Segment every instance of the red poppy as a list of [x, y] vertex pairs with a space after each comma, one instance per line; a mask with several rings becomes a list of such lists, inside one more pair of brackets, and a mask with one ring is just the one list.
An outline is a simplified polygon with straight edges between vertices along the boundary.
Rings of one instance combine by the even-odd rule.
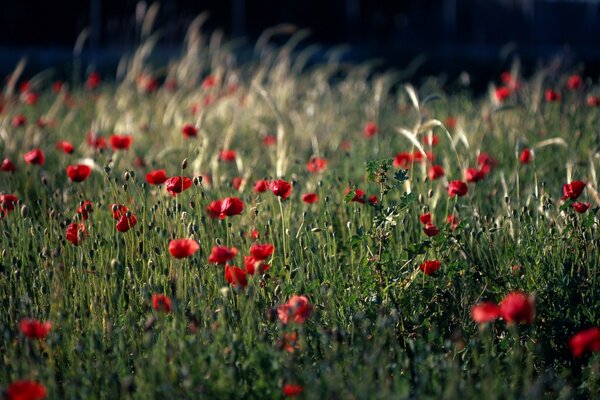
[[239, 191], [243, 182], [243, 177], [238, 176], [232, 178], [232, 186], [234, 189]]
[[183, 134], [185, 138], [193, 138], [197, 136], [198, 132], [197, 128], [193, 125], [191, 124], [187, 124], [183, 126], [182, 131]]
[[428, 212], [419, 216], [420, 223], [425, 225], [431, 223], [432, 219], [431, 218], [431, 214]]
[[110, 208], [113, 216], [113, 219], [118, 220], [123, 216], [129, 211], [127, 207], [124, 205], [116, 204], [112, 204]]
[[556, 102], [561, 100], [561, 95], [557, 92], [551, 89], [547, 89], [545, 92], [545, 98], [547, 102]]
[[572, 75], [568, 78], [567, 82], [567, 86], [569, 90], [574, 90], [582, 86], [582, 78], [578, 75]]
[[224, 264], [228, 261], [232, 259], [237, 255], [238, 251], [236, 247], [229, 248], [225, 246], [213, 246], [212, 251], [208, 258], [208, 262], [213, 263], [220, 264]]
[[278, 341], [278, 347], [282, 348], [286, 351], [290, 353], [294, 353], [295, 351], [300, 349], [300, 346], [298, 342], [298, 336], [296, 332], [287, 333], [286, 331], [283, 336], [283, 340]]
[[457, 124], [457, 118], [453, 116], [449, 116], [445, 119], [445, 123], [444, 124], [446, 128], [450, 130], [455, 128]]
[[600, 107], [600, 97], [591, 95], [589, 95], [586, 100], [587, 104], [591, 107]]
[[62, 89], [64, 84], [62, 81], [58, 80], [54, 82], [53, 83], [51, 87], [51, 88], [54, 93], [59, 93]]
[[477, 169], [471, 167], [466, 169], [465, 173], [465, 177], [466, 181], [471, 183], [475, 183], [485, 178], [485, 173], [483, 173], [481, 169]]
[[162, 169], [158, 170], [154, 170], [146, 174], [146, 180], [149, 184], [154, 185], [159, 185], [164, 183], [168, 179], [166, 175], [166, 171]]
[[122, 135], [114, 134], [109, 137], [111, 147], [116, 151], [121, 150], [128, 150], [132, 142], [132, 137], [129, 135]]
[[432, 223], [428, 223], [423, 227], [423, 231], [427, 236], [432, 237], [438, 235], [440, 231], [438, 227], [434, 224]]
[[528, 148], [524, 148], [526, 149], [523, 149], [519, 156], [519, 162], [522, 164], [527, 164], [531, 161], [533, 157], [533, 152]]
[[56, 148], [62, 151], [67, 154], [72, 154], [74, 151], [74, 147], [70, 142], [63, 140], [58, 142], [57, 141]]
[[433, 134], [431, 135], [425, 135], [423, 138], [423, 142], [427, 145], [433, 147], [433, 146], [437, 146], [439, 143], [439, 138], [437, 135]]
[[214, 201], [206, 208], [207, 211], [212, 218], [224, 219], [228, 216], [233, 216], [241, 214], [244, 208], [244, 204], [242, 200], [236, 197], [232, 197]]
[[268, 186], [270, 190], [277, 196], [279, 196], [282, 200], [286, 200], [290, 195], [292, 191], [292, 185], [284, 180], [279, 179], [279, 180], [270, 181]]
[[267, 147], [273, 146], [273, 145], [277, 144], [277, 137], [274, 135], [266, 135], [263, 139], [263, 145]]
[[238, 267], [226, 265], [225, 268], [225, 280], [231, 284], [231, 285], [239, 288], [243, 288], [247, 287], [248, 283], [247, 276], [247, 271]]
[[152, 307], [157, 311], [166, 313], [170, 313], [172, 308], [171, 305], [171, 299], [167, 296], [163, 294], [153, 294], [152, 297]]
[[191, 239], [177, 239], [170, 241], [169, 246], [169, 251], [172, 256], [177, 259], [186, 258], [191, 256], [200, 249], [199, 245], [195, 240]]
[[81, 219], [85, 221], [89, 218], [89, 212], [90, 214], [93, 210], [93, 204], [89, 201], [84, 201], [83, 203], [76, 211], [81, 217]]
[[271, 244], [256, 244], [256, 243], [251, 246], [250, 251], [251, 255], [257, 260], [264, 260], [270, 257], [274, 252], [274, 246]]
[[419, 150], [415, 150], [412, 155], [411, 157], [413, 162], [420, 163], [422, 162], [426, 159], [432, 162], [433, 162], [435, 158], [432, 152], [428, 151], [424, 153]]
[[412, 157], [411, 154], [404, 152], [400, 152], [402, 153], [397, 153], [394, 159], [393, 164], [395, 167], [404, 169], [408, 169], [412, 161]]
[[221, 161], [232, 162], [230, 161], [235, 161], [237, 156], [236, 152], [233, 150], [221, 150], [219, 154], [219, 158]]
[[278, 318], [284, 325], [292, 322], [300, 324], [304, 323], [308, 318], [312, 312], [312, 305], [308, 301], [306, 296], [293, 295], [286, 304], [279, 305], [277, 308]]
[[36, 148], [26, 153], [25, 153], [23, 157], [26, 163], [36, 165], [44, 165], [45, 161], [45, 157], [44, 153], [38, 148]]
[[44, 385], [34, 381], [24, 380], [20, 380], [11, 383], [8, 387], [6, 391], [7, 400], [41, 400], [47, 397], [47, 391]]
[[570, 183], [562, 185], [562, 189], [563, 193], [562, 200], [568, 199], [574, 200], [578, 198], [582, 193], [587, 184], [581, 181], [577, 180]]
[[449, 225], [450, 223], [450, 228], [453, 230], [457, 228], [459, 224], [459, 219], [456, 215], [452, 214], [448, 215], [446, 221]]
[[378, 197], [375, 193], [374, 195], [368, 197], [368, 202], [373, 205], [377, 204], [378, 202]]
[[154, 77], [147, 75], [142, 75], [137, 79], [138, 89], [143, 92], [148, 93], [154, 92], [157, 89], [159, 85], [158, 81]]
[[365, 126], [363, 130], [363, 136], [367, 138], [371, 138], [378, 133], [378, 127], [376, 123], [374, 122], [368, 122]]
[[181, 193], [191, 187], [192, 181], [190, 178], [182, 176], [175, 176], [170, 178], [165, 181], [166, 186], [166, 190], [174, 196], [176, 197], [178, 193]]
[[27, 122], [27, 118], [24, 116], [26, 115], [18, 114], [20, 115], [15, 115], [12, 119], [11, 123], [14, 128], [18, 128], [24, 126]]
[[[365, 193], [363, 190], [359, 189], [355, 189], [354, 191], [354, 195], [350, 201], [353, 202], [358, 202], [362, 204], [366, 203], [365, 197]], [[346, 196], [351, 192], [351, 188], [347, 188], [344, 193], [344, 196]]]
[[317, 202], [319, 197], [318, 196], [316, 193], [307, 193], [302, 195], [302, 200], [304, 203], [311, 204]]
[[509, 88], [504, 86], [502, 86], [495, 89], [495, 96], [498, 101], [502, 102], [508, 98], [510, 96], [511, 92]]
[[575, 202], [571, 204], [571, 205], [577, 213], [585, 213], [590, 207], [591, 206], [590, 203], [579, 202]]
[[213, 75], [208, 75], [204, 80], [202, 83], [202, 87], [205, 89], [209, 89], [213, 87], [217, 82], [217, 78]]
[[88, 235], [85, 225], [81, 223], [72, 223], [67, 226], [66, 233], [66, 239], [72, 243], [73, 245], [78, 246]]
[[16, 168], [14, 164], [10, 159], [6, 158], [5, 158], [2, 163], [1, 167], [0, 168], [3, 172], [9, 172], [14, 173], [16, 170]]
[[81, 182], [88, 178], [91, 173], [91, 169], [88, 165], [80, 164], [78, 165], [71, 165], [67, 166], [66, 171], [69, 178], [72, 182]]
[[14, 211], [16, 205], [18, 201], [18, 199], [15, 195], [9, 194], [4, 194], [0, 193], [0, 218], [3, 216], [8, 214], [9, 212]]
[[449, 182], [448, 191], [450, 197], [459, 196], [463, 196], [467, 194], [468, 192], [468, 187], [466, 183], [459, 180]]
[[442, 263], [438, 260], [426, 260], [424, 263], [420, 264], [419, 268], [420, 268], [423, 273], [430, 276], [440, 269]]
[[283, 386], [283, 392], [284, 396], [289, 397], [296, 397], [302, 394], [303, 390], [304, 390], [303, 386], [294, 384], [287, 384]]
[[433, 165], [429, 168], [428, 173], [428, 178], [431, 180], [435, 180], [440, 178], [444, 176], [445, 173], [443, 167], [439, 165]]
[[116, 225], [116, 229], [120, 232], [124, 233], [128, 231], [137, 224], [137, 218], [131, 212], [127, 211], [119, 218]]
[[95, 149], [99, 149], [106, 148], [106, 141], [104, 137], [100, 135], [93, 131], [91, 131], [87, 133], [86, 137], [86, 141], [89, 146]]
[[99, 73], [97, 72], [93, 72], [88, 75], [88, 77], [86, 83], [87, 88], [92, 90], [98, 88], [101, 83], [101, 78]]
[[307, 162], [307, 170], [310, 172], [314, 173], [319, 172], [323, 170], [327, 167], [328, 162], [329, 161], [325, 159], [320, 157], [314, 156]]
[[571, 337], [569, 341], [569, 346], [571, 350], [572, 355], [576, 358], [582, 355], [587, 352], [600, 352], [600, 327], [593, 327], [581, 331]]
[[262, 193], [267, 191], [268, 189], [268, 181], [266, 180], [258, 180], [255, 184], [253, 190], [256, 193]]
[[245, 269], [249, 275], [254, 275], [257, 270], [261, 275], [271, 267], [262, 260], [259, 260], [252, 256], [244, 256]]
[[474, 321], [479, 324], [482, 324], [490, 322], [496, 319], [500, 316], [501, 311], [499, 306], [492, 302], [484, 302], [479, 304], [475, 305], [471, 308], [471, 316]]
[[26, 92], [21, 95], [21, 98], [22, 102], [28, 105], [35, 105], [37, 102], [39, 98], [39, 94], [35, 92]]
[[481, 169], [485, 174], [487, 174], [496, 166], [497, 162], [496, 160], [491, 157], [488, 153], [482, 152], [478, 155], [478, 157], [477, 162]]
[[502, 318], [509, 324], [522, 323], [531, 324], [533, 320], [535, 311], [534, 298], [521, 292], [516, 291], [507, 294], [500, 304], [500, 310]]
[[29, 338], [34, 339], [44, 339], [48, 334], [52, 328], [52, 323], [48, 321], [44, 322], [39, 321], [35, 319], [26, 318], [21, 320], [19, 324], [19, 328], [23, 335]]

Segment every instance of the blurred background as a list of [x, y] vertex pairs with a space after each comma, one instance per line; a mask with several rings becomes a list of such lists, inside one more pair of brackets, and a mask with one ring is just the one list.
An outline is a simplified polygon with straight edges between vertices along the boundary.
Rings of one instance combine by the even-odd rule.
[[[422, 54], [424, 62], [419, 69], [420, 74], [457, 74], [465, 70], [490, 78], [510, 66], [511, 57], [518, 54], [526, 71], [553, 60], [558, 60], [568, 67], [596, 76], [600, 70], [600, 0], [184, 0], [162, 0], [155, 27], [162, 33], [157, 55], [164, 58], [178, 55], [188, 26], [200, 12], [209, 11], [209, 18], [203, 29], [208, 33], [221, 28], [229, 38], [241, 38], [248, 48], [266, 28], [285, 22], [310, 29], [312, 35], [303, 43], [321, 45], [321, 58], [333, 46], [347, 44], [346, 60], [357, 62], [377, 58], [383, 67], [405, 68], [416, 57]], [[0, 72], [9, 74], [21, 57], [28, 56], [27, 73], [51, 67], [66, 72], [71, 64], [74, 43], [85, 28], [90, 28], [82, 57], [85, 65], [102, 70], [115, 68], [120, 57], [139, 43], [140, 16], [152, 3], [134, 0], [93, 0], [65, 1], [3, 0], [0, 15]]]

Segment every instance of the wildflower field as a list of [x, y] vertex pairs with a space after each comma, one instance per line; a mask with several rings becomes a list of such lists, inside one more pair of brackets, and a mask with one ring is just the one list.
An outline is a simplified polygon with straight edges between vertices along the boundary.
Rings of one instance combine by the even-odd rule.
[[411, 81], [407, 71], [379, 72], [369, 63], [347, 66], [334, 51], [321, 63], [307, 63], [314, 48], [295, 49], [306, 33], [298, 30], [282, 47], [270, 44], [270, 31], [258, 40], [252, 57], [240, 62], [234, 45], [218, 35], [201, 36], [198, 20], [190, 29], [180, 57], [158, 66], [151, 62], [156, 36], [146, 32], [139, 48], [133, 51], [110, 77], [75, 63], [72, 79], [57, 82], [51, 71], [24, 77], [21, 63], [4, 83], [0, 104], [0, 252], [0, 390], [7, 399], [172, 399], [285, 398], [325, 399], [472, 398], [594, 398], [600, 392], [600, 234], [597, 215], [600, 203], [597, 171], [600, 166], [600, 85], [597, 77], [580, 76], [577, 69], [541, 67], [531, 76], [521, 75], [518, 62], [490, 81], [489, 93], [476, 95], [464, 84], [434, 78]]

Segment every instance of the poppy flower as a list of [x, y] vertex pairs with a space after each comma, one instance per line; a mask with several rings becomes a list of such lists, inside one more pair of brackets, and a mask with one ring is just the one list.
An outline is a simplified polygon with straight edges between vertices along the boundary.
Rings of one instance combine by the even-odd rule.
[[25, 318], [27, 319], [22, 319], [19, 323], [19, 328], [22, 334], [27, 337], [31, 339], [44, 339], [48, 334], [52, 328], [52, 323], [48, 321], [44, 322], [39, 321], [35, 319]]
[[166, 190], [174, 196], [176, 197], [178, 193], [181, 193], [191, 187], [192, 181], [190, 178], [182, 176], [175, 176], [170, 178], [165, 181], [166, 186]]
[[302, 201], [307, 204], [311, 204], [317, 202], [319, 197], [318, 196], [316, 193], [307, 193], [302, 195]]
[[72, 243], [73, 245], [78, 246], [88, 234], [85, 225], [81, 223], [72, 223], [67, 226], [66, 233], [66, 239]]
[[119, 219], [116, 225], [116, 229], [120, 232], [124, 233], [128, 231], [137, 224], [137, 218], [131, 212], [127, 211], [127, 212], [123, 213]]
[[432, 219], [431, 218], [431, 214], [428, 212], [419, 216], [420, 223], [424, 225], [431, 223]]
[[170, 241], [169, 246], [169, 251], [172, 256], [177, 259], [180, 259], [189, 257], [199, 250], [200, 246], [195, 240], [191, 239], [177, 239]]
[[545, 92], [545, 98], [547, 102], [556, 102], [561, 100], [561, 95], [557, 92], [551, 89], [547, 89]]
[[222, 161], [228, 162], [235, 161], [235, 160], [237, 156], [236, 152], [233, 150], [221, 150], [219, 154], [219, 159]]
[[97, 134], [96, 132], [91, 131], [86, 134], [86, 141], [89, 146], [97, 150], [100, 149], [106, 148], [106, 139], [102, 136]]
[[591, 95], [589, 95], [586, 100], [586, 103], [591, 107], [600, 107], [600, 97]]
[[455, 128], [457, 124], [457, 118], [453, 116], [448, 116], [445, 120], [444, 124], [446, 128], [450, 130]]
[[423, 227], [423, 231], [427, 236], [432, 237], [438, 235], [440, 231], [438, 227], [434, 224], [432, 223], [428, 223]]
[[23, 157], [26, 163], [36, 165], [44, 165], [45, 161], [45, 157], [44, 153], [38, 148], [36, 148], [26, 153], [25, 153]]
[[433, 165], [429, 168], [428, 173], [428, 178], [431, 180], [435, 180], [440, 178], [444, 176], [445, 173], [443, 167], [439, 165]]
[[247, 276], [247, 271], [238, 267], [226, 265], [225, 268], [225, 280], [231, 284], [231, 285], [239, 288], [243, 288], [247, 287], [248, 283]]
[[250, 233], [250, 236], [252, 240], [257, 240], [260, 236], [260, 234], [258, 230], [257, 229], [253, 229]]
[[569, 345], [572, 355], [576, 358], [582, 355], [587, 352], [600, 352], [600, 327], [593, 327], [588, 329], [583, 330], [572, 336], [569, 341]]
[[509, 88], [505, 86], [502, 86], [495, 89], [495, 95], [496, 99], [500, 102], [504, 101], [510, 96], [511, 92]]
[[152, 297], [152, 307], [157, 311], [166, 313], [170, 313], [172, 308], [171, 305], [171, 299], [167, 296], [163, 294], [153, 294]]
[[287, 333], [286, 331], [283, 336], [283, 340], [278, 340], [278, 347], [285, 350], [289, 353], [293, 353], [301, 348], [298, 342], [298, 336], [296, 332]]
[[90, 214], [93, 210], [93, 204], [89, 201], [84, 201], [83, 203], [76, 211], [81, 217], [81, 219], [85, 221], [89, 218], [89, 212]]
[[369, 122], [364, 126], [363, 133], [364, 137], [369, 139], [370, 138], [371, 138], [378, 133], [378, 127], [376, 123], [374, 122]]
[[468, 187], [466, 183], [459, 180], [449, 182], [448, 191], [450, 197], [459, 196], [463, 196], [467, 194], [468, 192]]
[[251, 246], [250, 251], [251, 255], [257, 260], [264, 260], [270, 257], [274, 252], [274, 246], [271, 244], [256, 244], [256, 243]]
[[14, 164], [10, 159], [6, 158], [5, 158], [2, 163], [1, 167], [0, 168], [3, 172], [9, 172], [14, 173], [16, 170], [16, 168]]
[[111, 147], [116, 151], [121, 150], [128, 150], [132, 142], [132, 137], [129, 135], [122, 135], [114, 134], [109, 137]]
[[63, 140], [58, 142], [57, 141], [56, 148], [62, 151], [67, 154], [72, 154], [74, 151], [74, 147], [70, 142]]
[[277, 308], [278, 318], [284, 325], [292, 322], [300, 324], [304, 323], [308, 318], [312, 312], [312, 305], [308, 301], [306, 296], [293, 295], [286, 304], [279, 305]]
[[434, 134], [430, 135], [426, 134], [428, 135], [423, 136], [423, 142], [428, 146], [429, 146], [433, 147], [438, 145], [439, 143], [439, 136], [438, 136]]
[[52, 91], [55, 93], [59, 93], [62, 89], [64, 85], [64, 82], [57, 80], [58, 81], [54, 81], [51, 87]]
[[567, 184], [564, 184], [562, 187], [563, 195], [561, 199], [564, 200], [568, 198], [574, 200], [578, 198], [582, 193], [587, 184], [581, 181], [577, 180]]
[[110, 208], [113, 216], [113, 219], [118, 220], [123, 216], [129, 211], [127, 207], [124, 205], [116, 204], [112, 204]]
[[146, 174], [146, 180], [149, 184], [154, 185], [160, 185], [167, 181], [166, 171], [162, 169], [158, 170], [154, 170]]
[[575, 202], [571, 204], [571, 205], [577, 213], [585, 213], [590, 207], [590, 203], [579, 202]]
[[568, 78], [567, 83], [567, 88], [570, 90], [574, 90], [579, 88], [582, 84], [582, 78], [578, 75], [572, 75]]
[[486, 174], [487, 174], [496, 166], [497, 162], [494, 158], [491, 157], [488, 153], [482, 152], [478, 155], [478, 157], [477, 162], [481, 170], [482, 171]]
[[257, 270], [261, 275], [271, 267], [262, 260], [259, 260], [252, 256], [244, 256], [245, 269], [249, 275], [254, 275]]
[[225, 246], [213, 246], [211, 253], [208, 258], [208, 263], [224, 264], [228, 261], [232, 259], [237, 255], [238, 251], [236, 247], [229, 248]]
[[217, 82], [217, 78], [213, 75], [209, 75], [203, 80], [202, 85], [202, 87], [205, 89], [209, 89], [213, 87]]
[[471, 316], [474, 321], [479, 324], [482, 324], [490, 322], [496, 319], [500, 316], [501, 311], [499, 306], [492, 302], [484, 302], [479, 304], [472, 306], [471, 311]]
[[98, 88], [101, 83], [101, 78], [99, 73], [97, 72], [93, 72], [88, 75], [86, 82], [86, 87], [91, 90]]
[[448, 215], [446, 221], [449, 225], [450, 223], [450, 228], [453, 230], [457, 228], [459, 224], [459, 219], [456, 215], [452, 214]]
[[206, 209], [209, 214], [211, 218], [215, 218], [224, 219], [228, 216], [240, 215], [244, 208], [244, 204], [242, 200], [236, 197], [233, 197], [212, 201]]
[[268, 189], [268, 181], [266, 180], [257, 180], [255, 184], [253, 190], [256, 193], [262, 193], [267, 191]]
[[13, 116], [11, 123], [14, 128], [18, 128], [23, 126], [27, 123], [27, 119], [25, 116], [25, 115], [20, 114]]
[[29, 105], [35, 105], [37, 102], [39, 98], [39, 94], [35, 92], [26, 92], [21, 95], [21, 101], [26, 104]]
[[531, 324], [533, 321], [535, 311], [534, 298], [521, 292], [516, 291], [507, 294], [500, 304], [500, 314], [505, 321], [509, 324], [520, 323]]
[[485, 173], [482, 172], [482, 170], [470, 167], [466, 169], [465, 174], [465, 180], [470, 183], [476, 183], [481, 180], [485, 178]]
[[[349, 200], [352, 202], [357, 202], [363, 204], [367, 203], [366, 202], [365, 197], [365, 193], [363, 190], [359, 189], [355, 189], [354, 192], [354, 196]], [[351, 192], [351, 188], [347, 188], [344, 193], [345, 196], [349, 196], [347, 195]]]
[[292, 184], [280, 179], [269, 182], [269, 188], [275, 195], [279, 197], [283, 200], [286, 200], [290, 195], [292, 191]]
[[67, 166], [66, 171], [69, 178], [72, 182], [81, 182], [88, 178], [91, 173], [91, 169], [88, 165], [80, 164], [78, 165], [71, 165]]
[[420, 150], [415, 150], [412, 155], [411, 157], [413, 162], [419, 163], [423, 162], [426, 159], [432, 162], [433, 162], [435, 158], [432, 152], [428, 151], [426, 151], [424, 155]]
[[239, 191], [241, 187], [243, 182], [243, 178], [239, 176], [232, 178], [232, 186], [235, 190]]
[[266, 135], [263, 139], [262, 141], [264, 146], [269, 147], [275, 145], [277, 142], [277, 137], [274, 135]]
[[424, 273], [429, 276], [433, 275], [435, 272], [439, 270], [441, 266], [441, 262], [438, 260], [427, 260], [419, 266], [420, 270]]
[[14, 211], [16, 205], [18, 201], [18, 199], [15, 195], [9, 194], [4, 194], [0, 193], [0, 212], [1, 210], [0, 217], [1, 217], [8, 214], [9, 212]]
[[519, 156], [519, 162], [522, 164], [529, 164], [533, 157], [533, 152], [528, 148], [524, 148], [526, 149], [523, 149]]
[[303, 386], [294, 384], [287, 384], [283, 386], [283, 392], [284, 396], [289, 397], [296, 397], [302, 394], [303, 390], [304, 390]]
[[44, 385], [34, 381], [24, 380], [20, 380], [11, 383], [8, 387], [6, 391], [7, 400], [44, 400], [47, 396], [47, 391]]
[[378, 197], [375, 193], [374, 195], [368, 197], [368, 202], [372, 205], [374, 205], [378, 203]]
[[193, 125], [191, 124], [187, 124], [183, 126], [182, 131], [183, 134], [185, 138], [193, 138], [197, 136], [198, 132], [197, 128]]
[[138, 89], [142, 92], [147, 93], [152, 93], [158, 88], [159, 84], [157, 80], [153, 77], [148, 75], [141, 75], [137, 80]]
[[394, 159], [393, 163], [394, 167], [405, 169], [409, 168], [412, 161], [412, 157], [410, 153], [402, 152], [401, 153], [397, 153]]
[[307, 163], [306, 165], [309, 172], [314, 173], [319, 172], [323, 170], [327, 167], [328, 162], [329, 161], [321, 157], [313, 156]]

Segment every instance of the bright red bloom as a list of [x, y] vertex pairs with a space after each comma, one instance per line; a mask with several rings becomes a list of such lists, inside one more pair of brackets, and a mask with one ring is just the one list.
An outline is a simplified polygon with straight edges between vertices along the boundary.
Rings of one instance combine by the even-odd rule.
[[257, 270], [261, 275], [271, 267], [262, 260], [259, 260], [252, 256], [244, 256], [245, 269], [249, 275], [254, 275]]
[[208, 75], [204, 80], [202, 83], [202, 87], [205, 89], [209, 89], [213, 87], [217, 82], [217, 78], [213, 75]]
[[535, 312], [534, 298], [521, 292], [516, 291], [507, 294], [500, 304], [501, 317], [509, 324], [518, 323], [522, 323], [531, 324], [533, 320]]
[[533, 152], [528, 148], [524, 148], [526, 149], [523, 149], [519, 156], [519, 162], [522, 164], [527, 164], [531, 161], [533, 157]]
[[152, 297], [152, 307], [157, 311], [166, 313], [170, 313], [172, 308], [171, 305], [171, 299], [167, 296], [163, 294], [153, 294]]
[[277, 137], [274, 135], [266, 135], [263, 139], [263, 145], [267, 147], [269, 147], [275, 145], [277, 142]]
[[197, 128], [193, 125], [191, 124], [187, 124], [183, 126], [182, 131], [183, 134], [185, 138], [192, 138], [197, 136], [198, 132]]
[[253, 190], [256, 193], [262, 193], [267, 191], [268, 189], [268, 181], [266, 180], [257, 180], [255, 184]]
[[165, 181], [166, 186], [166, 190], [174, 196], [176, 197], [178, 193], [181, 193], [191, 187], [192, 181], [190, 178], [182, 176], [175, 176], [170, 178]]
[[591, 107], [600, 107], [600, 97], [591, 95], [589, 95], [586, 100], [587, 104]]
[[302, 195], [302, 200], [304, 203], [311, 204], [317, 202], [319, 197], [318, 196], [316, 193], [307, 193]]
[[6, 391], [7, 400], [42, 400], [47, 397], [47, 391], [44, 385], [34, 381], [24, 380], [20, 380], [11, 383], [8, 387]]
[[14, 164], [10, 159], [6, 158], [5, 158], [2, 163], [1, 167], [0, 168], [3, 172], [9, 172], [14, 173], [16, 170], [16, 168]]
[[600, 327], [593, 327], [588, 329], [581, 331], [571, 337], [569, 341], [569, 346], [571, 350], [573, 357], [577, 358], [587, 352], [600, 352]]
[[123, 233], [128, 231], [129, 230], [137, 224], [137, 218], [131, 212], [127, 211], [121, 216], [117, 222], [116, 227], [118, 231]]
[[556, 102], [561, 100], [561, 95], [557, 92], [551, 89], [547, 89], [545, 92], [545, 98], [547, 102]]
[[425, 135], [423, 138], [423, 142], [427, 145], [433, 147], [433, 146], [437, 146], [439, 143], [439, 138], [437, 135], [433, 134], [431, 135]]
[[66, 167], [66, 172], [70, 180], [74, 182], [81, 182], [88, 178], [91, 173], [91, 169], [88, 165], [80, 164], [78, 165], [70, 165]]
[[247, 276], [247, 271], [238, 267], [226, 265], [225, 268], [225, 280], [231, 284], [231, 285], [239, 288], [243, 288], [247, 287], [248, 283]]
[[423, 231], [427, 236], [432, 237], [438, 235], [440, 231], [438, 227], [434, 224], [432, 223], [428, 223], [423, 227]]
[[113, 149], [113, 150], [117, 151], [118, 150], [128, 150], [132, 142], [132, 137], [129, 135], [120, 135], [114, 134], [110, 136], [110, 144]]
[[228, 261], [232, 259], [237, 255], [238, 251], [236, 247], [229, 248], [225, 246], [213, 246], [212, 251], [208, 258], [208, 262], [213, 263], [220, 264], [224, 264]]
[[488, 153], [482, 152], [478, 155], [478, 157], [477, 162], [481, 169], [486, 174], [490, 172], [496, 165], [497, 161], [491, 157]]
[[428, 212], [419, 216], [420, 223], [425, 225], [431, 223], [431, 214]]
[[177, 259], [188, 258], [201, 248], [195, 240], [191, 239], [177, 239], [170, 241], [169, 246], [169, 251], [172, 256]]
[[80, 216], [81, 214], [81, 219], [85, 221], [89, 218], [89, 212], [90, 214], [93, 210], [93, 204], [89, 201], [84, 201], [83, 203], [76, 211]]
[[86, 141], [89, 146], [95, 149], [107, 148], [106, 147], [106, 141], [104, 137], [100, 135], [93, 131], [89, 131], [86, 136]]
[[129, 211], [127, 207], [124, 205], [116, 204], [112, 204], [111, 206], [111, 210], [113, 217], [113, 219], [118, 220], [123, 216]]
[[286, 200], [290, 195], [292, 191], [292, 185], [284, 180], [279, 179], [274, 181], [269, 182], [269, 189], [277, 196], [281, 197], [282, 200]]
[[404, 169], [408, 169], [412, 161], [412, 157], [410, 153], [402, 152], [401, 153], [397, 153], [394, 159], [393, 164], [395, 167]]
[[74, 147], [70, 142], [63, 140], [58, 142], [57, 141], [56, 148], [62, 151], [67, 154], [72, 154], [74, 151]]
[[44, 339], [48, 334], [52, 328], [52, 323], [48, 321], [44, 322], [39, 321], [35, 319], [30, 319], [22, 319], [19, 324], [19, 328], [23, 335], [29, 338], [34, 339]]
[[18, 201], [18, 199], [15, 195], [9, 194], [4, 194], [0, 193], [0, 218], [12, 211], [14, 211], [16, 205]]
[[35, 92], [26, 92], [21, 95], [21, 100], [26, 104], [31, 105], [35, 105], [37, 102], [39, 98], [39, 94]]
[[445, 173], [443, 167], [439, 165], [433, 165], [429, 168], [428, 173], [428, 178], [431, 180], [435, 180], [440, 178], [444, 176]]
[[88, 234], [85, 225], [81, 223], [81, 224], [76, 223], [72, 223], [67, 226], [66, 233], [66, 239], [72, 243], [73, 245], [78, 246]]
[[448, 215], [446, 221], [449, 225], [450, 223], [450, 228], [453, 230], [457, 228], [459, 224], [459, 219], [456, 215], [452, 214]]
[[285, 384], [283, 388], [283, 392], [284, 396], [289, 397], [296, 397], [302, 394], [303, 390], [304, 390], [303, 386], [294, 384]]
[[444, 124], [446, 128], [450, 130], [455, 128], [457, 124], [457, 118], [453, 116], [448, 116], [446, 119]]
[[483, 173], [481, 169], [477, 169], [471, 167], [466, 169], [465, 173], [465, 177], [466, 181], [471, 183], [475, 183], [485, 178], [485, 173]]
[[98, 88], [101, 83], [101, 78], [99, 73], [97, 72], [93, 72], [88, 75], [88, 77], [86, 83], [87, 88], [92, 90]]
[[300, 324], [304, 323], [308, 318], [312, 312], [312, 305], [308, 301], [306, 296], [293, 295], [286, 304], [279, 305], [277, 308], [278, 318], [284, 325], [292, 322]]
[[222, 161], [230, 162], [235, 160], [237, 156], [236, 152], [233, 150], [221, 150], [219, 154], [219, 159]]
[[363, 133], [364, 137], [369, 138], [371, 138], [378, 133], [378, 127], [376, 123], [374, 122], [369, 122], [364, 126]]
[[485, 302], [472, 306], [471, 311], [471, 316], [474, 321], [479, 324], [482, 324], [490, 322], [496, 319], [500, 316], [501, 312], [500, 307], [496, 304], [492, 302]]
[[149, 184], [154, 185], [159, 185], [164, 183], [168, 179], [166, 175], [166, 171], [162, 169], [158, 170], [154, 170], [146, 174], [146, 180]]
[[432, 152], [428, 151], [426, 151], [424, 155], [420, 150], [415, 150], [412, 155], [412, 161], [419, 163], [423, 162], [426, 159], [432, 162], [433, 162], [435, 158]]
[[244, 204], [242, 200], [236, 197], [234, 197], [213, 201], [206, 209], [212, 219], [213, 218], [225, 219], [228, 216], [232, 216], [241, 214], [244, 208]]
[[581, 181], [577, 180], [570, 183], [562, 185], [562, 189], [563, 193], [562, 200], [568, 199], [574, 200], [578, 198], [582, 193], [587, 184]]
[[24, 126], [27, 122], [27, 118], [24, 116], [26, 115], [18, 114], [20, 115], [15, 115], [12, 119], [11, 123], [14, 128], [18, 128]]
[[571, 205], [577, 213], [585, 213], [590, 207], [591, 206], [590, 203], [579, 202], [575, 202], [571, 204]]
[[378, 197], [375, 193], [374, 195], [368, 197], [368, 199], [367, 199], [370, 204], [374, 205], [378, 203]]
[[495, 89], [495, 96], [498, 101], [502, 102], [505, 100], [510, 96], [511, 92], [509, 88], [504, 86]]
[[251, 246], [250, 251], [251, 255], [257, 260], [264, 260], [270, 257], [274, 252], [274, 246], [271, 244], [256, 244], [256, 243]]
[[[363, 190], [359, 189], [355, 189], [354, 191], [354, 195], [350, 201], [353, 202], [358, 202], [362, 204], [366, 203], [365, 197], [365, 193]], [[347, 188], [344, 193], [345, 197], [346, 196], [351, 192], [351, 188]]]
[[45, 161], [45, 157], [44, 153], [38, 148], [36, 148], [26, 153], [25, 153], [23, 157], [26, 163], [36, 165], [44, 165]]
[[466, 183], [459, 180], [449, 182], [448, 191], [450, 197], [453, 197], [457, 195], [459, 196], [463, 196], [467, 194], [468, 192], [468, 187]]
[[238, 176], [232, 178], [232, 186], [234, 189], [239, 191], [243, 182], [243, 177]]
[[442, 263], [438, 260], [426, 260], [424, 263], [420, 264], [419, 268], [420, 268], [423, 273], [430, 276], [440, 269]]
[[574, 90], [582, 86], [582, 78], [578, 75], [572, 75], [568, 78], [567, 82], [567, 86], [569, 90]]
[[320, 157], [314, 156], [307, 162], [307, 170], [310, 172], [314, 173], [319, 172], [323, 170], [327, 167], [328, 162], [329, 161], [325, 159]]

